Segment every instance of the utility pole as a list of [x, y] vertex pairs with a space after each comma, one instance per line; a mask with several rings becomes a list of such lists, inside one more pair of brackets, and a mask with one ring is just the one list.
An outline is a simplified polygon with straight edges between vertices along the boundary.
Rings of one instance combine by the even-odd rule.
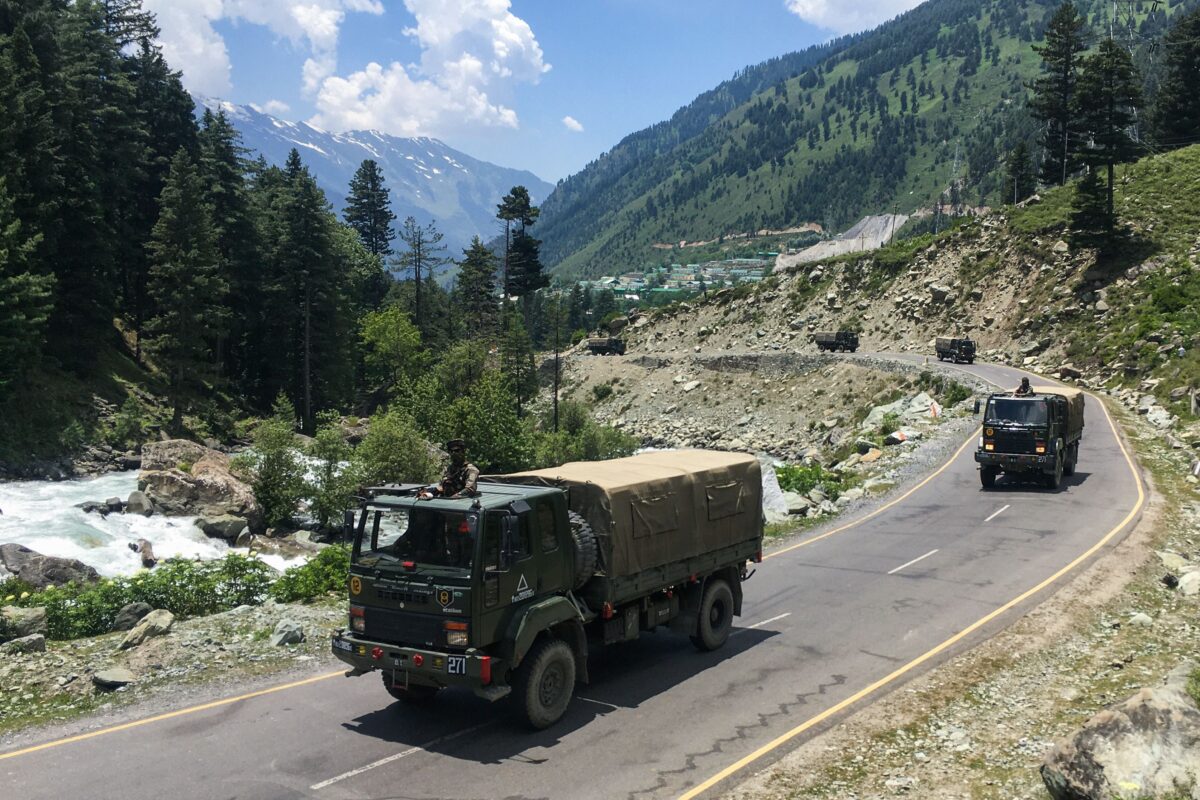
[[560, 374], [560, 329], [561, 295], [555, 295], [554, 340], [555, 345], [554, 364], [553, 399], [553, 426], [555, 434], [559, 432], [559, 396]]

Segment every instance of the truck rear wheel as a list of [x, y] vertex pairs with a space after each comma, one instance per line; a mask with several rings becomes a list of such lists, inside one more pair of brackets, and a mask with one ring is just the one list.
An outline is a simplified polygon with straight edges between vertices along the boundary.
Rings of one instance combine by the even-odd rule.
[[406, 685], [400, 684], [394, 684], [391, 672], [383, 671], [383, 681], [385, 688], [394, 699], [413, 705], [425, 704], [431, 701], [440, 690], [436, 687], [413, 684]]
[[562, 717], [572, 698], [576, 676], [574, 654], [564, 641], [553, 639], [543, 639], [534, 644], [518, 669], [514, 689], [514, 699], [523, 718], [534, 729], [541, 730], [551, 726]]
[[980, 476], [982, 487], [990, 489], [994, 487], [999, 470], [994, 466], [982, 466], [980, 469]]
[[575, 581], [573, 588], [579, 590], [592, 576], [596, 570], [598, 555], [598, 544], [595, 534], [590, 525], [583, 517], [572, 511], [568, 511], [568, 516], [572, 537], [574, 551]]
[[721, 647], [729, 637], [732, 627], [734, 604], [732, 592], [727, 582], [722, 579], [711, 579], [706, 584], [698, 612], [697, 633], [690, 638], [694, 645], [702, 651], [712, 651]]

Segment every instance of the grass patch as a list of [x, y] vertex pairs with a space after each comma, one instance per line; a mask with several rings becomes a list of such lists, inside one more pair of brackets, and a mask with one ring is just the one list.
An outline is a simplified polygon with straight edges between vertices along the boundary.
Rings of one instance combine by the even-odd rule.
[[789, 465], [776, 468], [776, 475], [781, 488], [785, 491], [806, 495], [815, 489], [820, 489], [831, 501], [836, 501], [841, 494], [853, 486], [853, 478], [826, 469], [817, 463], [810, 466], [800, 465]]

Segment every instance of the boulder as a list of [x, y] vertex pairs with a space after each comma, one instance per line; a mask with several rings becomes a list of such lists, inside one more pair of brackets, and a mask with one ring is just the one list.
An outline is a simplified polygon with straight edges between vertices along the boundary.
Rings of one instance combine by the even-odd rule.
[[1200, 594], [1200, 570], [1193, 570], [1182, 575], [1179, 579], [1178, 587], [1181, 593], [1186, 596], [1195, 596]]
[[1061, 366], [1059, 370], [1059, 376], [1063, 379], [1078, 379], [1082, 377], [1082, 372], [1072, 364], [1068, 363]]
[[149, 604], [142, 602], [133, 602], [123, 606], [116, 614], [112, 627], [112, 631], [129, 631], [153, 610]]
[[0, 619], [4, 623], [0, 626], [11, 638], [20, 638], [35, 634], [45, 634], [47, 630], [47, 614], [45, 608], [39, 607], [27, 607], [4, 606], [0, 611]]
[[153, 515], [154, 511], [153, 504], [149, 498], [144, 492], [135, 490], [129, 496], [125, 504], [125, 513], [138, 514], [148, 517]]
[[75, 559], [45, 556], [22, 545], [14, 543], [0, 544], [0, 564], [9, 572], [25, 583], [37, 589], [42, 589], [50, 585], [63, 585], [70, 582], [83, 583], [99, 582], [100, 577], [95, 569]]
[[158, 609], [151, 612], [141, 619], [126, 635], [120, 644], [118, 649], [125, 650], [142, 644], [146, 639], [164, 635], [171, 629], [175, 618], [170, 611], [163, 609]]
[[1194, 664], [1184, 664], [1172, 671], [1162, 686], [1143, 689], [1130, 698], [1095, 715], [1076, 733], [1055, 745], [1047, 755], [1041, 768], [1041, 776], [1051, 796], [1057, 800], [1113, 800], [1124, 797], [1197, 797], [1196, 789], [1200, 787], [1200, 710], [1185, 689]]
[[872, 447], [867, 453], [862, 456], [860, 463], [869, 464], [877, 462], [883, 455], [882, 451], [878, 448]]
[[795, 492], [783, 492], [783, 497], [784, 501], [787, 505], [787, 513], [790, 515], [804, 515], [814, 505], [807, 497]]
[[222, 515], [217, 517], [207, 518], [200, 518], [196, 520], [195, 525], [211, 538], [219, 538], [235, 542], [239, 535], [249, 527], [246, 519], [231, 515]]
[[106, 499], [104, 504], [110, 513], [120, 513], [124, 508], [124, 502], [118, 497], [111, 497]]
[[898, 430], [887, 435], [884, 439], [884, 444], [888, 446], [897, 446], [902, 444], [908, 440], [908, 436], [904, 431]]
[[253, 541], [253, 536], [248, 529], [245, 529], [237, 536], [233, 546], [240, 548], [249, 548]]
[[152, 543], [143, 538], [139, 538], [136, 542], [130, 542], [128, 546], [133, 551], [137, 553], [144, 568], [149, 569], [155, 567], [158, 560], [153, 552]]
[[952, 287], [935, 283], [928, 286], [931, 297], [934, 302], [943, 303], [947, 301], [951, 296], [953, 292]]
[[301, 624], [295, 620], [283, 619], [276, 624], [269, 642], [274, 646], [281, 646], [301, 643], [305, 641], [305, 635]]
[[131, 671], [125, 668], [115, 667], [96, 672], [92, 677], [93, 684], [100, 689], [111, 690], [136, 682], [137, 678]]
[[81, 510], [86, 514], [98, 513], [102, 516], [106, 516], [109, 510], [106, 504], [98, 501], [84, 501], [73, 506]]
[[253, 532], [261, 531], [263, 526], [261, 511], [250, 486], [233, 475], [227, 455], [194, 443], [180, 440], [146, 444], [143, 449], [143, 467], [139, 477], [139, 487], [158, 510], [165, 514], [216, 517], [231, 515], [245, 520]]
[[0, 652], [8, 654], [25, 654], [46, 651], [46, 640], [44, 634], [38, 633], [11, 640], [0, 646]]
[[1060, 240], [1054, 244], [1052, 249], [1055, 254], [1066, 254], [1070, 252], [1070, 246], [1065, 240]]

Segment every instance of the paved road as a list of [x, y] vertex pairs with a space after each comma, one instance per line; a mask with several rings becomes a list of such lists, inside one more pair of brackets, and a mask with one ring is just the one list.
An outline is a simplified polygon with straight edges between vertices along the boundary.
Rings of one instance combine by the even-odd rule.
[[[375, 677], [330, 679], [0, 760], [0, 786], [5, 797], [36, 798], [498, 798], [676, 797], [693, 791], [714, 796], [737, 779], [738, 762], [759, 768], [880, 693], [998, 630], [1046, 593], [1029, 591], [1122, 536], [1140, 504], [1140, 488], [1101, 407], [1091, 400], [1079, 470], [1058, 493], [1022, 485], [982, 492], [969, 448], [912, 493], [859, 525], [814, 536], [772, 554], [746, 586], [745, 613], [727, 647], [716, 653], [698, 654], [684, 637], [658, 633], [596, 655], [592, 677], [560, 726], [538, 734], [527, 734], [499, 709], [462, 692], [445, 692], [428, 711], [393, 704]], [[1019, 372], [977, 364], [970, 371], [1006, 385], [1017, 383]]]

